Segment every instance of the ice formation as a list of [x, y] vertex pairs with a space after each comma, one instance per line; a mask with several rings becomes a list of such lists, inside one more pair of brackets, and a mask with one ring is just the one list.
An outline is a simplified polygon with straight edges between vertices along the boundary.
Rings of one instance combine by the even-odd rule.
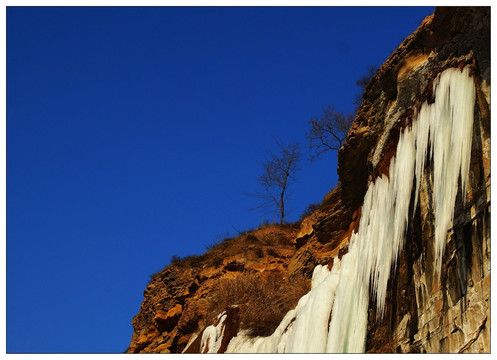
[[425, 160], [428, 154], [433, 162], [433, 192], [435, 219], [435, 267], [439, 274], [448, 231], [452, 222], [459, 178], [465, 199], [471, 151], [473, 118], [475, 96], [474, 83], [467, 67], [461, 71], [454, 69], [449, 69], [443, 72], [434, 84], [435, 103], [423, 105], [411, 128], [407, 128], [400, 134], [396, 155], [391, 161], [388, 178], [384, 175], [370, 185], [364, 199], [358, 233], [353, 234], [350, 241], [350, 251], [343, 260], [342, 275], [335, 295], [326, 352], [364, 352], [367, 323], [367, 310], [369, 302], [369, 288], [371, 284], [376, 301], [378, 315], [382, 316], [384, 308], [388, 281], [391, 269], [396, 263], [397, 257], [403, 245], [408, 220], [412, 189], [415, 182], [415, 192], [414, 197], [417, 205], [421, 180], [424, 174]]
[[435, 215], [436, 267], [440, 273], [441, 265], [441, 259], [445, 248], [446, 236], [447, 231], [451, 225], [454, 213], [454, 205], [457, 195], [459, 178], [464, 196], [461, 198], [465, 201], [466, 188], [468, 176], [471, 153], [472, 134], [475, 93], [473, 81], [469, 76], [469, 69], [465, 68], [462, 74], [455, 70], [448, 70], [443, 73], [437, 86], [437, 100], [429, 112], [429, 117], [431, 145], [430, 152], [433, 157], [434, 168], [433, 181], [433, 188]]
[[224, 322], [227, 317], [226, 313], [221, 313], [217, 318], [218, 323], [216, 326], [212, 325], [206, 328], [203, 333], [201, 341], [201, 353], [217, 353], [222, 343], [222, 339], [225, 327]]
[[424, 103], [411, 125], [402, 131], [399, 137], [396, 154], [391, 160], [388, 176], [383, 175], [370, 184], [364, 199], [358, 232], [351, 235], [348, 253], [343, 256], [341, 262], [336, 258], [331, 271], [324, 267], [317, 266], [313, 274], [313, 283], [311, 291], [301, 298], [296, 308], [288, 313], [274, 333], [270, 337], [251, 338], [242, 333], [232, 339], [226, 352], [308, 352], [356, 353], [365, 351], [370, 288], [375, 299], [378, 315], [383, 316], [387, 286], [391, 271], [403, 246], [408, 223], [411, 198], [414, 190], [414, 209], [418, 201], [422, 177], [432, 172], [425, 172], [425, 161], [428, 157], [433, 165], [432, 176], [433, 205], [435, 216], [435, 267], [439, 274], [448, 231], [452, 222], [459, 181], [461, 185], [462, 194], [466, 194], [471, 151], [473, 118], [475, 96], [474, 83], [467, 67], [462, 70], [456, 69], [445, 70], [434, 83], [435, 100], [433, 104]]

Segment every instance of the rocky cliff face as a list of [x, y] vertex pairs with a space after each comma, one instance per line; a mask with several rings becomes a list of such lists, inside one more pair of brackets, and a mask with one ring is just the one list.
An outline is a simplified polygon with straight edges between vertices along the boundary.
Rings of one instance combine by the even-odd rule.
[[[182, 352], [190, 340], [194, 339], [208, 326], [216, 322], [217, 315], [224, 310], [229, 310], [231, 324], [230, 331], [233, 336], [238, 329], [239, 324], [249, 326], [258, 334], [267, 334], [267, 330], [254, 322], [259, 318], [264, 317], [264, 323], [270, 328], [277, 325], [286, 312], [296, 305], [299, 298], [309, 290], [309, 279], [299, 275], [306, 271], [304, 265], [293, 257], [296, 251], [295, 240], [299, 230], [298, 226], [292, 225], [285, 226], [267, 225], [258, 229], [224, 241], [215, 245], [203, 255], [173, 260], [171, 265], [153, 276], [144, 293], [144, 299], [139, 312], [132, 320], [134, 331], [128, 353], [172, 353]], [[188, 352], [200, 352], [200, 337], [197, 342], [190, 346]], [[257, 306], [254, 301], [264, 306], [255, 316], [249, 312]], [[233, 309], [229, 305], [239, 305]]]
[[[408, 352], [490, 352], [489, 326], [490, 322], [490, 153], [490, 81], [489, 8], [437, 8], [434, 14], [426, 19], [413, 35], [408, 37], [378, 71], [365, 92], [363, 104], [343, 149], [339, 152], [339, 172], [343, 190], [342, 200], [355, 209], [363, 195], [356, 189], [365, 189], [379, 174], [386, 173], [401, 129], [409, 125], [415, 112], [423, 102], [433, 103], [433, 80], [446, 68], [469, 66], [475, 79], [476, 93], [470, 172], [470, 189], [465, 195], [459, 192], [452, 226], [447, 235], [448, 241], [443, 260], [441, 277], [435, 276], [433, 239], [434, 235], [434, 215], [430, 176], [425, 176], [420, 191], [420, 202], [408, 230], [405, 247], [401, 254], [399, 264], [389, 284], [386, 315], [382, 322], [375, 321], [375, 311], [371, 306], [367, 347], [367, 351]], [[370, 169], [365, 175], [358, 176], [357, 167]], [[428, 163], [425, 173], [434, 172]], [[350, 167], [351, 159], [355, 159], [355, 167]]]
[[[419, 188], [419, 200], [410, 208], [404, 245], [390, 274], [386, 293], [384, 314], [380, 318], [375, 301], [369, 303], [365, 352], [490, 352], [490, 346], [490, 8], [437, 8], [433, 15], [425, 19], [419, 28], [401, 44], [379, 69], [367, 87], [363, 97], [363, 101], [348, 137], [338, 155], [340, 185], [325, 197], [319, 209], [295, 227], [264, 227], [226, 242], [204, 255], [173, 264], [156, 275], [147, 287], [139, 314], [133, 318], [134, 333], [128, 352], [225, 352], [232, 338], [245, 329], [255, 329], [253, 335], [268, 336], [287, 312], [296, 306], [299, 298], [309, 290], [308, 281], [316, 265], [327, 265], [330, 270], [348, 251], [351, 235], [358, 231], [364, 197], [368, 188], [381, 175], [387, 175], [403, 130], [411, 127], [423, 104], [435, 103], [434, 85], [443, 71], [450, 68], [468, 69], [475, 85], [474, 117], [467, 191], [462, 191], [460, 183], [438, 275], [434, 243], [435, 231], [435, 214], [433, 194], [433, 163], [427, 158]], [[242, 291], [261, 292], [268, 287], [281, 294], [267, 299], [268, 306], [279, 310], [265, 314], [266, 333], [247, 320], [250, 299], [227, 298], [220, 294], [236, 294], [235, 284], [244, 284]], [[261, 288], [254, 287], [251, 282], [266, 284]]]

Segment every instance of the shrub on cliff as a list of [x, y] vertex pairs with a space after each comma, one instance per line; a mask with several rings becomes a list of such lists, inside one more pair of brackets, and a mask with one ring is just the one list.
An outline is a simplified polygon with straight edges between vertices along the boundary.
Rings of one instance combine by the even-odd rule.
[[308, 206], [301, 215], [299, 221], [302, 221], [309, 216], [315, 211], [320, 208], [321, 204], [319, 203], [315, 203], [308, 205]]
[[272, 273], [244, 273], [237, 277], [229, 279], [221, 279], [216, 285], [210, 298], [211, 307], [209, 313], [215, 316], [231, 306], [236, 305], [240, 306], [240, 327], [249, 331], [250, 336], [267, 336], [274, 332], [287, 312], [296, 306], [300, 298], [310, 290], [310, 279], [302, 277], [297, 277], [290, 280], [280, 274]]
[[176, 255], [173, 255], [170, 260], [170, 264], [173, 265], [183, 267], [193, 267], [197, 266], [201, 264], [205, 261], [207, 257], [205, 253], [201, 255], [191, 255], [183, 257], [180, 257]]

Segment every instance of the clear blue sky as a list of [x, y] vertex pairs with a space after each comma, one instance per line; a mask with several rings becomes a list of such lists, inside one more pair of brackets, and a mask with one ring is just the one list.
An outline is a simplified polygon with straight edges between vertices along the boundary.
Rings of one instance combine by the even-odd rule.
[[[320, 113], [321, 107], [333, 103], [340, 111], [350, 111], [357, 89], [355, 82], [370, 64], [380, 65], [434, 8], [332, 8], [151, 8], [11, 7], [7, 9], [7, 352], [14, 353], [121, 353], [127, 348], [132, 334], [131, 319], [138, 312], [149, 275], [162, 269], [172, 257], [204, 253], [205, 246], [237, 231], [256, 227], [264, 220], [274, 219], [250, 210], [257, 202], [243, 193], [256, 191], [264, 155], [276, 151], [273, 135], [285, 142], [304, 142], [309, 118]], [[330, 153], [314, 164], [302, 163], [289, 207], [294, 210], [288, 220], [296, 220], [308, 204], [318, 202], [337, 182], [335, 153]]]

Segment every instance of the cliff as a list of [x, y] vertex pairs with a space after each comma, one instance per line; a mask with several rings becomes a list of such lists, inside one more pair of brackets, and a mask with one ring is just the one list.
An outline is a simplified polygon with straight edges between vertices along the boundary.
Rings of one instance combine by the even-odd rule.
[[[345, 143], [338, 153], [340, 185], [325, 197], [318, 210], [298, 224], [287, 226], [265, 226], [216, 245], [204, 255], [177, 260], [153, 277], [145, 292], [140, 311], [132, 320], [134, 332], [128, 352], [247, 352], [251, 351], [284, 352], [446, 352], [490, 352], [490, 9], [483, 7], [468, 8], [438, 8], [399, 46], [379, 69], [366, 88], [361, 105]], [[350, 268], [361, 270], [348, 279], [346, 270]], [[314, 323], [306, 326], [305, 321], [312, 313]], [[355, 339], [358, 347], [351, 347], [347, 339]], [[349, 325], [346, 313], [355, 320]], [[312, 333], [312, 339], [306, 339], [305, 333]]]

